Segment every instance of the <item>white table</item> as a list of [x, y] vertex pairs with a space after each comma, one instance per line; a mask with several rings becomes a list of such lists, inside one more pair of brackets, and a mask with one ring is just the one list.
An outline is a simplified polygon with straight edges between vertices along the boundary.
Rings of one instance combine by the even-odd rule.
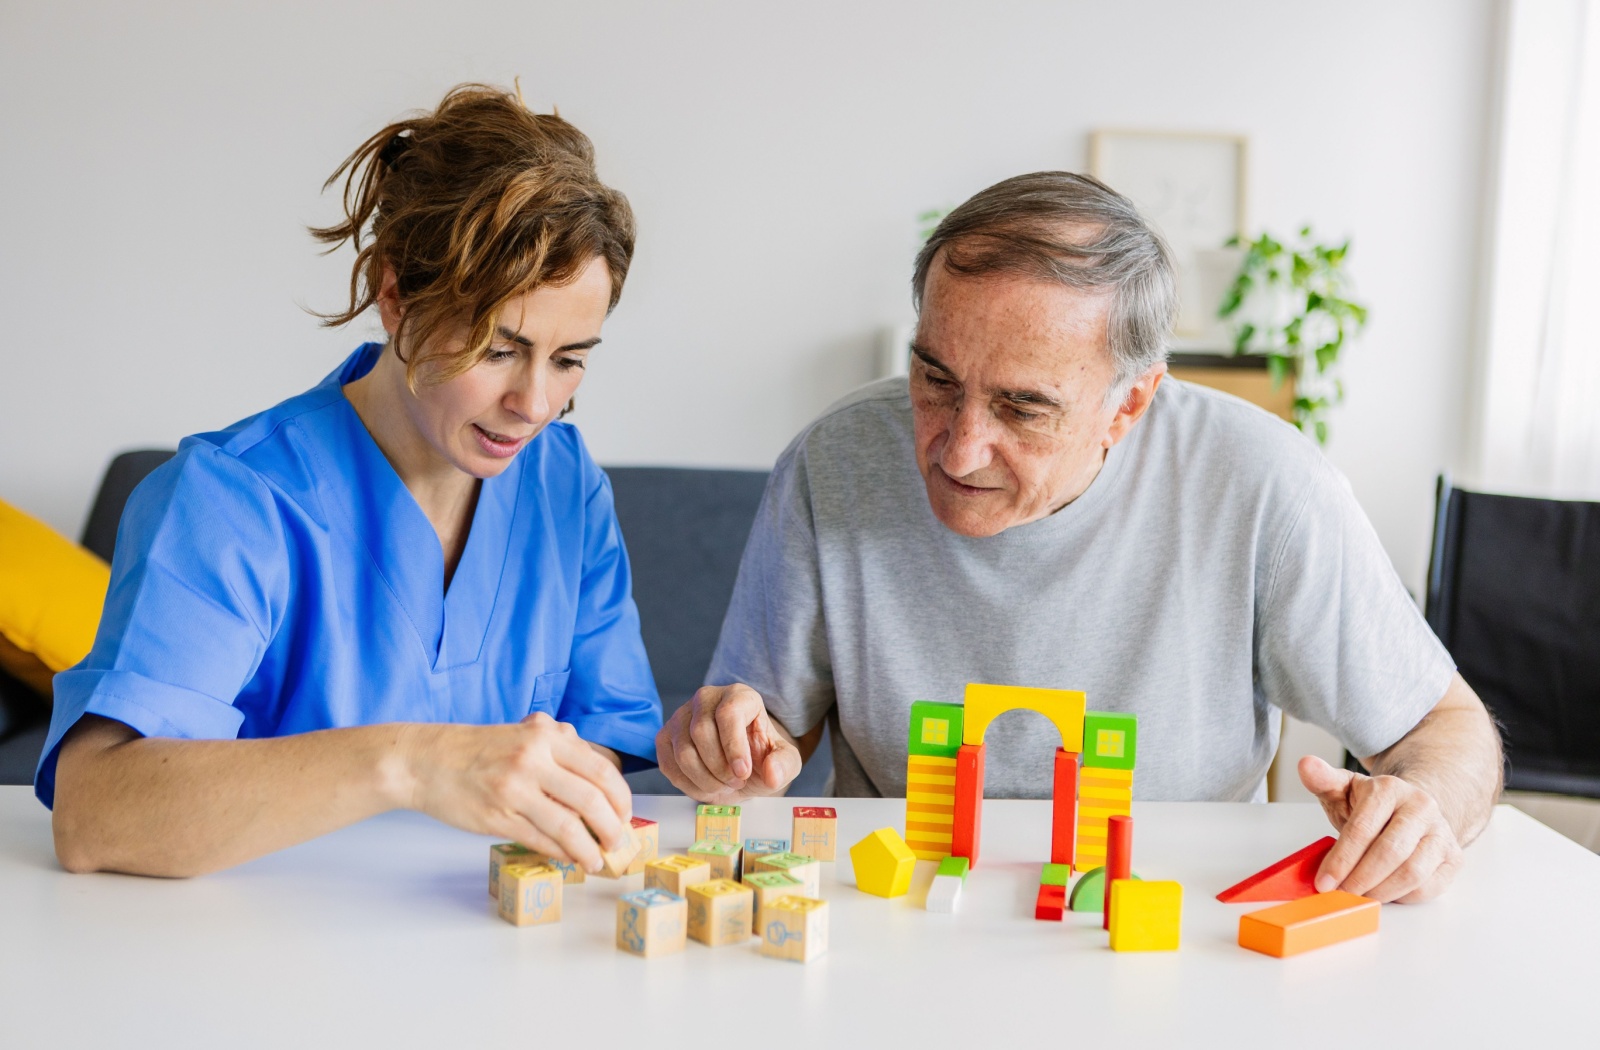
[[[832, 914], [830, 952], [809, 965], [762, 958], [755, 943], [643, 960], [614, 949], [615, 898], [642, 878], [568, 886], [559, 925], [517, 929], [495, 918], [486, 890], [487, 840], [411, 814], [390, 814], [225, 873], [187, 881], [62, 873], [53, 858], [48, 815], [25, 788], [0, 788], [0, 1046], [207, 1047], [534, 1047], [558, 1039], [601, 1048], [794, 1046], [805, 1042], [902, 1050], [934, 1045], [1125, 1048], [1130, 1046], [1307, 1047], [1600, 1045], [1600, 859], [1510, 808], [1500, 807], [1451, 892], [1429, 906], [1385, 906], [1380, 934], [1283, 961], [1237, 947], [1237, 916], [1262, 905], [1219, 905], [1216, 891], [1328, 831], [1318, 808], [1295, 805], [1135, 803], [1134, 869], [1147, 878], [1177, 878], [1186, 888], [1180, 953], [1112, 954], [1096, 915], [1070, 915], [1064, 924], [1032, 919], [1039, 864], [1048, 856], [1048, 802], [987, 802], [982, 856], [957, 915], [932, 915], [919, 906], [934, 866], [922, 862], [910, 896], [890, 901], [857, 892], [846, 853], [823, 874]], [[814, 800], [837, 806], [846, 845], [878, 827], [902, 824], [899, 800]], [[637, 812], [661, 821], [665, 848], [688, 844], [693, 807], [684, 798], [638, 797]], [[746, 805], [746, 837], [788, 837], [791, 798]]]

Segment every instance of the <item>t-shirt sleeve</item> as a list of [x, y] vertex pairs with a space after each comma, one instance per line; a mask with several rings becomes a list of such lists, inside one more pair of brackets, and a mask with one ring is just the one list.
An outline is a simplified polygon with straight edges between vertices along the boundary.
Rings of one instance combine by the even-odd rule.
[[1319, 460], [1304, 498], [1270, 558], [1264, 599], [1257, 621], [1257, 670], [1265, 697], [1291, 715], [1330, 731], [1357, 756], [1369, 757], [1387, 749], [1418, 724], [1445, 694], [1456, 666], [1407, 593], [1347, 482], [1330, 466]]
[[61, 738], [87, 713], [123, 722], [142, 735], [198, 739], [234, 739], [244, 718], [233, 702], [258, 667], [285, 606], [289, 569], [281, 521], [271, 490], [254, 471], [217, 447], [196, 441], [136, 487], [123, 513], [105, 606], [92, 650], [81, 663], [55, 676], [52, 721], [35, 779], [36, 795], [53, 807], [56, 765]]
[[609, 479], [583, 454], [588, 495], [584, 519], [583, 561], [571, 656], [571, 674], [557, 710], [557, 718], [572, 725], [584, 739], [620, 752], [625, 773], [656, 764], [654, 737], [662, 723], [661, 706], [641, 634], [639, 614], [631, 593], [631, 570], [617, 519]]
[[823, 614], [822, 584], [801, 444], [780, 459], [766, 489], [745, 548], [734, 590], [706, 680], [709, 685], [747, 684], [762, 695], [769, 713], [796, 737], [812, 730], [834, 705], [836, 696]]

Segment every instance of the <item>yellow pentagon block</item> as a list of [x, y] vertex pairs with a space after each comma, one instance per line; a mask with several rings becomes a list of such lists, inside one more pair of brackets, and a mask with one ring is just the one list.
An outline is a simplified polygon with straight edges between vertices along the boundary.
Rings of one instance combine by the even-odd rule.
[[873, 832], [851, 848], [850, 853], [858, 888], [865, 892], [888, 898], [904, 895], [909, 889], [916, 858], [895, 828], [884, 828]]
[[1130, 879], [1118, 879], [1111, 882], [1109, 927], [1111, 948], [1115, 951], [1171, 951], [1180, 948], [1181, 932], [1182, 885], [1174, 881], [1158, 881], [1146, 882]]
[[1000, 714], [1013, 709], [1031, 710], [1042, 714], [1054, 724], [1061, 736], [1061, 747], [1068, 752], [1079, 753], [1083, 750], [1083, 726], [1086, 709], [1086, 694], [1081, 691], [970, 683], [965, 688], [964, 706], [966, 711], [963, 730], [963, 744], [982, 744], [989, 724]]

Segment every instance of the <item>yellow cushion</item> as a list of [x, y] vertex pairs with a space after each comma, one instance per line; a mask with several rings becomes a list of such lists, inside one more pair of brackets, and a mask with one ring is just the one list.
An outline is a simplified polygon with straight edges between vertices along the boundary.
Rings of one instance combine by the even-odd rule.
[[[0, 657], [9, 671], [37, 685], [37, 663], [54, 673], [77, 663], [91, 650], [109, 582], [109, 566], [95, 555], [64, 538], [43, 523], [0, 500], [0, 633], [10, 645], [0, 645]], [[27, 655], [38, 661], [29, 668]]]

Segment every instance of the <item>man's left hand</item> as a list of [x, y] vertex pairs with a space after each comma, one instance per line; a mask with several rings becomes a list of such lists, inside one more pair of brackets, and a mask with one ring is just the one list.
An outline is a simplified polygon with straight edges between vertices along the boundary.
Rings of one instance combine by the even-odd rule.
[[1435, 897], [1449, 885], [1462, 864], [1463, 854], [1456, 836], [1432, 794], [1397, 776], [1369, 776], [1335, 768], [1317, 756], [1303, 756], [1297, 767], [1304, 786], [1317, 797], [1340, 837], [1321, 865], [1314, 884], [1319, 892], [1338, 889], [1385, 902], [1418, 903]]

